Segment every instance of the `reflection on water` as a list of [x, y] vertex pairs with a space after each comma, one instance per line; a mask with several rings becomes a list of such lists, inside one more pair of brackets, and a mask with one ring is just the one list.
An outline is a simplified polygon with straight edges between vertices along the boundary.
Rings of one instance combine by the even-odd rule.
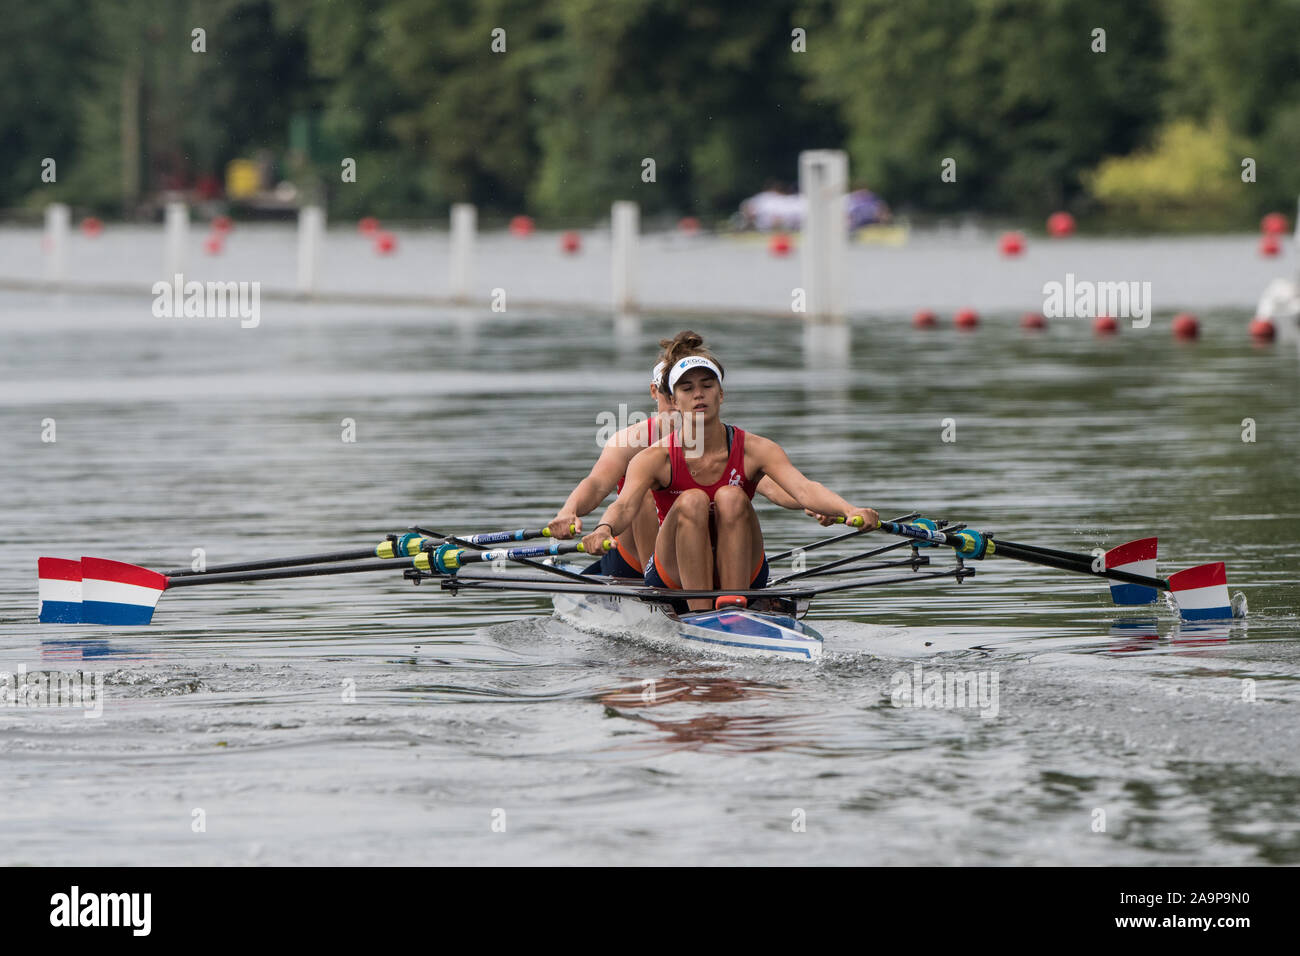
[[[638, 720], [660, 732], [661, 736], [651, 740], [638, 739], [631, 744], [619, 745], [639, 751], [667, 752], [677, 750], [719, 749], [740, 752], [756, 752], [814, 744], [813, 740], [789, 735], [791, 725], [808, 718], [805, 714], [762, 715], [756, 714], [741, 715], [712, 712], [697, 715], [700, 705], [756, 701], [790, 693], [789, 689], [757, 681], [718, 677], [671, 677], [666, 679], [644, 678], [634, 687], [620, 688], [597, 695], [610, 717]], [[662, 713], [656, 708], [664, 708], [672, 713]]]

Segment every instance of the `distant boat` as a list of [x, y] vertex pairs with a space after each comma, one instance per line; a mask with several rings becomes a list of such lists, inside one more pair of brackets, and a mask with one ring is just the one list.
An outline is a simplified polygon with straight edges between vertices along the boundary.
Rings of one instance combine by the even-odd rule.
[[[910, 225], [906, 220], [869, 225], [850, 232], [850, 241], [856, 244], [877, 245], [896, 247], [905, 245], [910, 237]], [[766, 243], [780, 230], [764, 231], [746, 229], [720, 233], [725, 238], [732, 241], [752, 243]], [[801, 235], [798, 230], [787, 232], [792, 246], [797, 246]]]

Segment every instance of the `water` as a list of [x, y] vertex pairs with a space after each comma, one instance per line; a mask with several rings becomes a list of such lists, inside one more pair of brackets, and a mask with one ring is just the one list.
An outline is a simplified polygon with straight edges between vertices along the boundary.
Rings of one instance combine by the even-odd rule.
[[[1159, 317], [1150, 330], [1095, 341], [1084, 324], [1058, 323], [1044, 336], [1023, 337], [1012, 314], [991, 316], [976, 335], [913, 332], [902, 314], [853, 325], [848, 352], [806, 340], [797, 325], [734, 319], [696, 322], [727, 362], [727, 419], [781, 442], [799, 467], [853, 501], [895, 514], [915, 509], [999, 531], [1009, 539], [1085, 551], [1159, 533], [1163, 570], [1221, 559], [1251, 608], [1246, 621], [1192, 629], [1161, 608], [1115, 609], [1093, 580], [992, 559], [972, 579], [826, 596], [809, 618], [827, 637], [827, 659], [816, 665], [709, 660], [576, 631], [553, 620], [538, 597], [457, 594], [372, 575], [189, 589], [165, 595], [148, 629], [35, 624], [35, 557], [96, 554], [163, 569], [187, 565], [196, 547], [216, 562], [360, 546], [414, 523], [465, 532], [541, 524], [593, 460], [598, 411], [640, 408], [654, 341], [682, 323], [650, 319], [616, 334], [607, 320], [550, 314], [497, 316], [263, 303], [263, 325], [152, 319], [146, 298], [0, 296], [0, 670], [101, 672], [107, 701], [97, 720], [70, 709], [0, 708], [2, 864], [470, 863], [1300, 864], [1300, 721], [1297, 362], [1293, 348], [1251, 349], [1234, 313], [1207, 313], [1202, 342], [1175, 346]], [[920, 664], [925, 675], [974, 670], [998, 678], [998, 713], [891, 705], [891, 691]], [[771, 552], [830, 534], [807, 519], [766, 506], [761, 513]], [[41, 443], [42, 420], [54, 419], [57, 442]], [[357, 442], [340, 440], [345, 417], [356, 421]], [[1241, 441], [1244, 418], [1256, 421], [1257, 441]], [[958, 440], [940, 441], [948, 417]]]

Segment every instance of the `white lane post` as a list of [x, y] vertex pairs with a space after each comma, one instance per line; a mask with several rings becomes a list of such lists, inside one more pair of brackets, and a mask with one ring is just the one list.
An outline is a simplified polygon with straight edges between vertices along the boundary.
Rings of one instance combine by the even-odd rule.
[[848, 172], [847, 153], [839, 150], [812, 150], [799, 153], [799, 186], [806, 203], [806, 212], [800, 249], [801, 263], [808, 319], [842, 321], [845, 315], [845, 295], [847, 228], [845, 207]]
[[1293, 239], [1294, 248], [1293, 253], [1295, 259], [1297, 283], [1300, 283], [1300, 198], [1297, 199], [1297, 211], [1295, 227]]
[[189, 225], [189, 212], [187, 204], [182, 202], [167, 202], [165, 209], [165, 276], [168, 281], [172, 281], [173, 277], [184, 272]]
[[69, 207], [62, 203], [51, 203], [45, 208], [43, 246], [46, 257], [46, 280], [53, 285], [61, 284], [66, 278], [67, 252], [69, 235], [70, 215]]
[[639, 205], [632, 201], [615, 201], [612, 207], [612, 253], [613, 307], [616, 315], [627, 315], [635, 312], [638, 306], [636, 285], [639, 226]]
[[297, 290], [300, 295], [308, 296], [315, 292], [325, 221], [324, 210], [319, 206], [311, 205], [300, 208], [298, 220], [298, 241]]
[[472, 203], [456, 203], [451, 206], [450, 226], [450, 286], [453, 301], [467, 303], [471, 300], [471, 291], [473, 280], [474, 246], [477, 226], [477, 209]]

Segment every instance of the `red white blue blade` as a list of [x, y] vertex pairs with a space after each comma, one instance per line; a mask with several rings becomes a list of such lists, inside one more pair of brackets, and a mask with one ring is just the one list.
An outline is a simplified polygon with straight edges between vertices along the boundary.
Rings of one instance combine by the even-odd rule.
[[[1150, 577], [1156, 577], [1157, 537], [1150, 537], [1129, 542], [1107, 551], [1104, 557], [1106, 570], [1117, 570]], [[1115, 581], [1110, 584], [1112, 599], [1116, 605], [1143, 605], [1156, 603], [1159, 596], [1157, 589], [1139, 584]]]
[[1233, 615], [1226, 580], [1226, 567], [1222, 561], [1191, 568], [1177, 572], [1169, 577], [1171, 591], [1178, 605], [1181, 618], [1191, 621], [1231, 619]]
[[121, 562], [84, 556], [81, 560], [82, 586], [82, 618], [83, 622], [116, 625], [145, 625], [150, 623], [154, 609], [167, 583], [167, 577], [152, 570]]
[[39, 557], [38, 563], [39, 622], [44, 623], [78, 623], [82, 621], [82, 573], [80, 560], [46, 557]]

